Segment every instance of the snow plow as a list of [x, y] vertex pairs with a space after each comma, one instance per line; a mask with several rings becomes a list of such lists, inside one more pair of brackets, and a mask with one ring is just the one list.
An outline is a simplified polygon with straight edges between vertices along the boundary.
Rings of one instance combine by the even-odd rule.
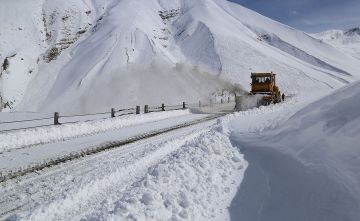
[[276, 74], [271, 72], [269, 73], [251, 73], [251, 80], [252, 78], [251, 86], [251, 90], [249, 94], [240, 96], [236, 96], [236, 104], [235, 109], [241, 111], [256, 107], [265, 106], [269, 105], [272, 103], [277, 103], [281, 102], [281, 94], [279, 88], [276, 84]]

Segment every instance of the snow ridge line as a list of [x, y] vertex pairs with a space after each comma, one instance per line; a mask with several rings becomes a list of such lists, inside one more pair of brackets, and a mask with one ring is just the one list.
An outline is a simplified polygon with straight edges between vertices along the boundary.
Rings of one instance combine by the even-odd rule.
[[91, 155], [92, 155], [108, 150], [112, 149], [144, 139], [149, 138], [168, 132], [182, 128], [209, 121], [223, 116], [227, 114], [215, 114], [217, 115], [207, 117], [197, 120], [181, 124], [171, 127], [151, 132], [148, 132], [125, 140], [119, 141], [115, 141], [107, 143], [104, 143], [100, 145], [92, 147], [86, 150], [78, 151], [80, 152], [71, 153], [55, 159], [49, 159], [48, 161], [35, 164], [36, 165], [30, 165], [25, 168], [19, 168], [18, 170], [9, 172], [4, 174], [0, 171], [0, 183], [2, 183], [15, 178], [23, 176], [27, 174], [63, 163]]

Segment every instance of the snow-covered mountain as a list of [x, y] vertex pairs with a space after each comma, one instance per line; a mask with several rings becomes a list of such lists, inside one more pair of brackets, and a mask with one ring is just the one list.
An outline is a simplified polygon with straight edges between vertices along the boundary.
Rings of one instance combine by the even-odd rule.
[[312, 34], [312, 36], [321, 40], [331, 45], [344, 52], [345, 53], [349, 54], [358, 59], [360, 59], [360, 26], [355, 28], [344, 30], [331, 30], [319, 33]]
[[272, 71], [277, 73], [279, 86], [285, 93], [306, 96], [310, 94], [324, 93], [358, 79], [360, 74], [360, 61], [321, 41], [313, 38], [305, 33], [271, 20], [239, 5], [223, 0], [85, 0], [81, 1], [71, 0], [58, 1], [52, 0], [3, 0], [0, 9], [0, 53], [1, 75], [0, 80], [1, 96], [6, 106], [23, 110], [93, 111], [114, 105], [155, 104], [166, 102], [193, 101], [207, 98], [210, 94], [227, 87], [226, 81], [241, 84], [245, 89], [249, 89], [249, 76], [251, 71]]

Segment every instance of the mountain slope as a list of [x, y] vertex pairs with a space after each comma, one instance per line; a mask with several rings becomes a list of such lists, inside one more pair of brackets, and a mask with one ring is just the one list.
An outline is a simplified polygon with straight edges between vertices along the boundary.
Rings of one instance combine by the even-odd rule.
[[360, 28], [358, 27], [346, 30], [331, 30], [319, 33], [312, 34], [312, 36], [325, 42], [350, 55], [358, 59], [360, 59]]
[[105, 2], [97, 1], [97, 5], [93, 5], [91, 0], [78, 1], [72, 0], [66, 0], [61, 2], [40, 0], [40, 1], [33, 0], [27, 1], [23, 0], [17, 1], [5, 0], [1, 2], [0, 15], [1, 22], [0, 27], [0, 95], [3, 99], [3, 106], [13, 108], [20, 102], [26, 92], [29, 82], [37, 76], [39, 72], [45, 71], [52, 77], [56, 77], [56, 73], [52, 73], [48, 70], [55, 70], [53, 63], [59, 56], [64, 51], [78, 40], [92, 25], [95, 19], [104, 13], [106, 6]]
[[[249, 89], [249, 74], [253, 71], [273, 71], [277, 73], [280, 87], [286, 94], [297, 94], [305, 97], [311, 94], [326, 93], [333, 88], [338, 88], [359, 78], [360, 62], [332, 47], [301, 32], [271, 20], [239, 5], [222, 0], [178, 0], [174, 1], [156, 0], [140, 0], [135, 2], [130, 0], [110, 1], [84, 1], [80, 3], [69, 1], [69, 7], [78, 6], [81, 10], [63, 9], [55, 0], [45, 0], [34, 10], [48, 11], [56, 8], [56, 14], [66, 14], [70, 10], [72, 24], [76, 24], [81, 32], [63, 31], [57, 27], [52, 29], [59, 32], [50, 36], [57, 36], [55, 42], [62, 43], [63, 33], [71, 33], [65, 48], [49, 43], [39, 50], [39, 63], [30, 80], [25, 81], [21, 89], [12, 87], [2, 76], [1, 84], [11, 86], [3, 87], [1, 94], [7, 100], [15, 100], [13, 107], [22, 100], [21, 104], [17, 106], [17, 110], [39, 110], [92, 111], [97, 108], [107, 108], [113, 105], [155, 104], [163, 102], [171, 103], [183, 100], [192, 101], [199, 99], [207, 99], [211, 94], [227, 87], [223, 80], [240, 83], [245, 89]], [[64, 24], [69, 18], [62, 16], [55, 16], [49, 28], [59, 23], [67, 30], [69, 25]], [[5, 76], [20, 75], [16, 70], [6, 70]], [[51, 13], [44, 17], [50, 21], [53, 17]], [[17, 8], [21, 8], [22, 4], [12, 3], [17, 4]], [[37, 27], [39, 31], [47, 31]], [[80, 11], [84, 13], [74, 13]]]

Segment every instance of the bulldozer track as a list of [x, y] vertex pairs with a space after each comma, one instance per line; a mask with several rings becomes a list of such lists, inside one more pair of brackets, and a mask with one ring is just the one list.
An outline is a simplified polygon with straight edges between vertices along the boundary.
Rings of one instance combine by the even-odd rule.
[[10, 173], [0, 175], [0, 183], [5, 183], [6, 181], [21, 177], [34, 172], [39, 171], [43, 169], [48, 168], [64, 163], [96, 154], [113, 149], [142, 140], [157, 136], [168, 132], [198, 124], [215, 119], [227, 115], [223, 113], [224, 114], [218, 114], [206, 117], [196, 120], [180, 124], [170, 127], [159, 130], [144, 133], [140, 135], [136, 136], [123, 140], [108, 142], [95, 146], [87, 148], [81, 151], [72, 153], [53, 159], [47, 160], [46, 162], [42, 162], [35, 165], [31, 165], [26, 168], [21, 168], [15, 171], [11, 171]]

